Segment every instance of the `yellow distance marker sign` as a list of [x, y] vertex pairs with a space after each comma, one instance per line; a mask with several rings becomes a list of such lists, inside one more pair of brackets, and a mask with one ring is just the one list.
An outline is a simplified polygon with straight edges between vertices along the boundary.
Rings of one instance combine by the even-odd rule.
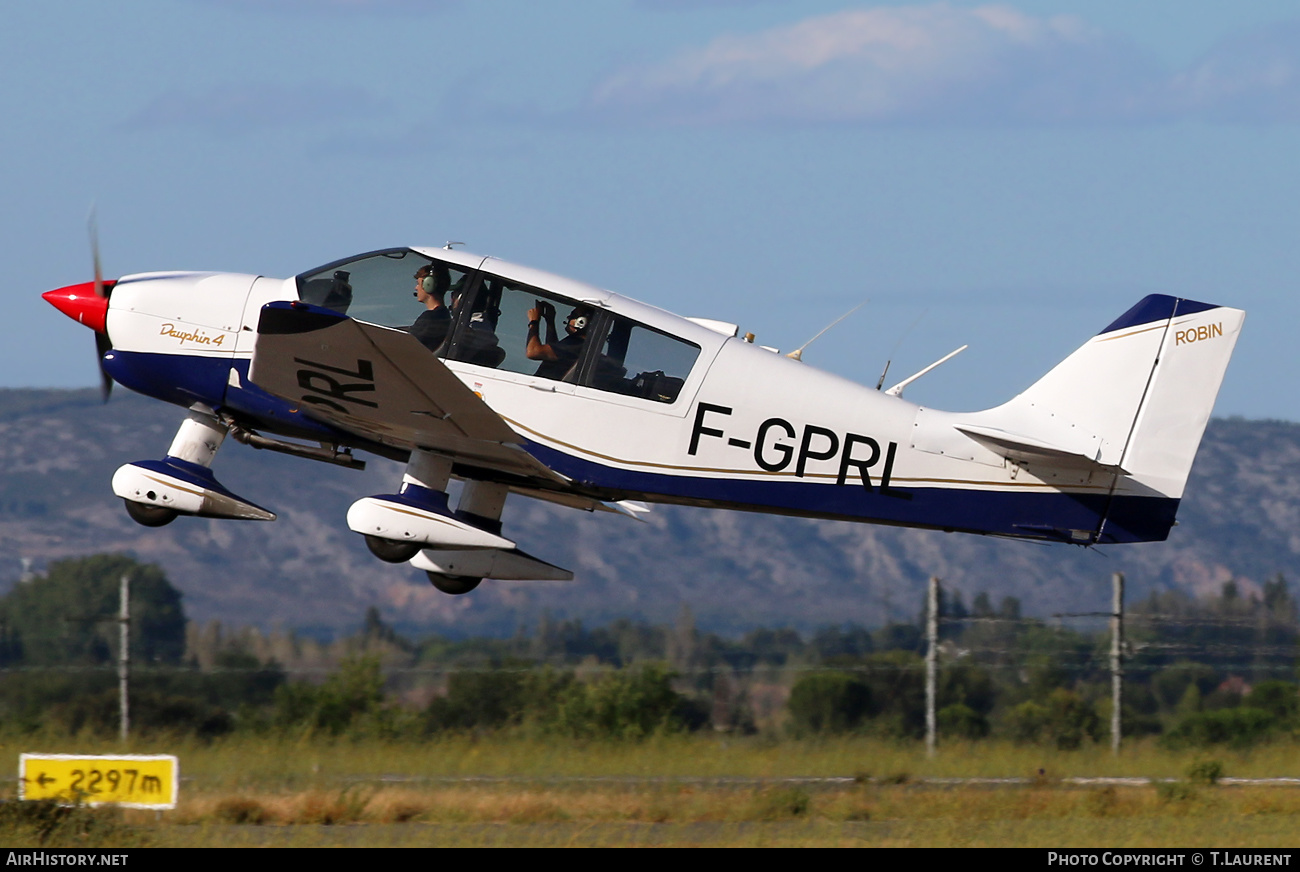
[[167, 755], [104, 755], [20, 754], [19, 779], [19, 800], [52, 799], [62, 803], [93, 805], [113, 804], [129, 808], [172, 809], [176, 805], [179, 783], [178, 757]]

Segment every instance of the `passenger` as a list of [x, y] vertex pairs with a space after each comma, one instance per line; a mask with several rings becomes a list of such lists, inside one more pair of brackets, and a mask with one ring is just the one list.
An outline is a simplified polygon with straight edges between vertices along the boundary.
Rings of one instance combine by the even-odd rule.
[[450, 280], [447, 269], [441, 266], [425, 265], [415, 273], [415, 297], [426, 309], [407, 330], [431, 351], [437, 352], [447, 339], [451, 325], [451, 316], [445, 302], [445, 296]]
[[[547, 301], [537, 300], [535, 307], [529, 310], [526, 355], [529, 359], [543, 361], [536, 372], [537, 376], [558, 380], [563, 379], [580, 357], [593, 316], [594, 310], [586, 306], [579, 306], [573, 309], [565, 322], [566, 335], [559, 339], [554, 321], [556, 308]], [[546, 323], [546, 343], [542, 342], [540, 336], [540, 323], [543, 319]]]

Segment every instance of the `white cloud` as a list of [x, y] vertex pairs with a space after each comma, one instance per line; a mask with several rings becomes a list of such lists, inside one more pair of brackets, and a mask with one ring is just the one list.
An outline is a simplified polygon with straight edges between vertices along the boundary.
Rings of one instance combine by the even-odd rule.
[[1035, 17], [1001, 4], [962, 9], [942, 3], [848, 10], [754, 33], [725, 35], [659, 63], [625, 68], [604, 80], [590, 95], [585, 111], [607, 121], [660, 124], [1094, 124], [1147, 123], [1183, 118], [1254, 123], [1300, 121], [1300, 25], [1277, 27], [1221, 45], [1188, 70], [1177, 75], [1161, 68], [1148, 53], [1073, 16]]
[[1300, 120], [1300, 22], [1287, 22], [1221, 43], [1188, 70], [1174, 77], [1170, 86], [1171, 100], [1181, 112], [1211, 120], [1244, 123], [1292, 123]]

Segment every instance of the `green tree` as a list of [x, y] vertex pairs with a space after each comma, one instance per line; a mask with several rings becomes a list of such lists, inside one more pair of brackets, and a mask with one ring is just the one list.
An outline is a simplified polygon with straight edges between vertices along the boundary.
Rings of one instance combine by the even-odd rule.
[[172, 586], [158, 566], [141, 564], [123, 555], [99, 555], [53, 563], [46, 574], [20, 584], [0, 599], [0, 633], [3, 638], [0, 653], [6, 662], [30, 665], [99, 664], [111, 662], [116, 656], [121, 577], [131, 576], [131, 612], [130, 641], [132, 658], [148, 662], [176, 664], [184, 654], [186, 623], [179, 590]]

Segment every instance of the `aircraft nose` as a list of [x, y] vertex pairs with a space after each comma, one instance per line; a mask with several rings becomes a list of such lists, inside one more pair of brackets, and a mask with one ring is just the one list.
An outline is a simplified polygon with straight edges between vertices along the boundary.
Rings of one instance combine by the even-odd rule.
[[92, 281], [45, 292], [42, 297], [65, 315], [99, 333], [106, 333], [106, 320], [109, 302], [107, 296], [96, 295], [96, 283]]

